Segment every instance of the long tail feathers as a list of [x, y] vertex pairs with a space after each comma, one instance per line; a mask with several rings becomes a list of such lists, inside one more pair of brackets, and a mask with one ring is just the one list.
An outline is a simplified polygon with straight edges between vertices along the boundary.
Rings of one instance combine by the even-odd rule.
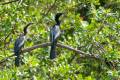
[[20, 55], [16, 55], [15, 60], [15, 66], [18, 66], [16, 67], [20, 66]]
[[53, 42], [51, 45], [50, 58], [50, 59], [54, 59], [56, 56], [56, 50], [55, 52], [56, 46], [56, 42]]

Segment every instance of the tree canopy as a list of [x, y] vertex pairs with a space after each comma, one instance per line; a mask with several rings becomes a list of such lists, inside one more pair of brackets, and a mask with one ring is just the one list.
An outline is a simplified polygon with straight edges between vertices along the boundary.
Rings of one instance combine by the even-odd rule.
[[[63, 0], [1, 0], [0, 3], [0, 79], [5, 80], [61, 80], [120, 80], [120, 0]], [[61, 11], [64, 15], [60, 17], [61, 24], [60, 27], [61, 31], [61, 35], [58, 40], [56, 52], [57, 52], [57, 57], [51, 61], [50, 57], [50, 44], [51, 46], [49, 35], [50, 37], [50, 29], [55, 23], [54, 17], [56, 13], [60, 13]], [[22, 60], [25, 63], [19, 67], [15, 67], [14, 62], [15, 58], [14, 53], [14, 45], [15, 41], [18, 37], [23, 31], [24, 26], [25, 26], [30, 22], [35, 23], [27, 29], [29, 29], [27, 36], [27, 40], [25, 43], [24, 47], [21, 52]]]

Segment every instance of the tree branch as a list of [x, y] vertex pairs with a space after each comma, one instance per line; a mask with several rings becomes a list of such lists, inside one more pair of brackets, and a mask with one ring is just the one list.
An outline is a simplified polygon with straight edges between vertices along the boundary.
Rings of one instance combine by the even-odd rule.
[[111, 6], [115, 5], [115, 6], [120, 4], [120, 2], [110, 2], [106, 4], [103, 6], [106, 8], [112, 7]]
[[[22, 50], [22, 53], [31, 51], [37, 48], [50, 46], [52, 44], [49, 42], [45, 43], [44, 43], [33, 46], [29, 48], [27, 48]], [[73, 51], [80, 54], [86, 54], [86, 53], [80, 50], [77, 50], [69, 46], [61, 44], [62, 43], [57, 43], [57, 47], [65, 48], [69, 50]]]
[[46, 16], [51, 10], [55, 5], [57, 1], [58, 0], [55, 0], [53, 4], [52, 5], [45, 14], [44, 16]]
[[0, 5], [4, 5], [8, 4], [19, 1], [20, 0], [12, 0], [14, 1], [5, 2], [1, 4]]
[[[79, 54], [82, 55], [94, 58], [98, 59], [99, 58], [94, 55], [88, 54], [80, 50], [75, 49], [67, 45], [64, 45], [60, 43], [59, 44], [58, 42], [57, 47], [65, 48], [71, 51], [75, 51], [74, 52]], [[26, 53], [24, 52], [29, 52], [35, 49], [39, 48], [43, 48], [51, 45], [51, 43], [49, 42], [45, 43], [44, 43], [36, 45], [33, 46], [28, 48], [22, 49], [21, 54]], [[15, 54], [11, 55], [1, 60], [0, 63], [1, 64], [5, 62], [10, 58], [14, 56], [14, 55]]]

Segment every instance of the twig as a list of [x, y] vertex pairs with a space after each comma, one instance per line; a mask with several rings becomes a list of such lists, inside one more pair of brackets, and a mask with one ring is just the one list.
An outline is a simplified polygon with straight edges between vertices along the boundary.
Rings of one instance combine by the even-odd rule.
[[57, 0], [55, 0], [53, 4], [48, 10], [45, 14], [44, 16], [46, 16], [54, 6]]
[[111, 7], [112, 5], [116, 5], [115, 6], [120, 4], [120, 2], [112, 2], [105, 4], [104, 7], [107, 8]]
[[0, 5], [4, 5], [8, 4], [19, 1], [20, 0], [12, 0], [14, 1], [5, 2], [1, 4]]
[[10, 41], [7, 42], [6, 40], [9, 38], [12, 33], [12, 31], [5, 37], [4, 42], [4, 48], [6, 48], [6, 44], [10, 43]]
[[14, 54], [11, 55], [1, 60], [0, 63], [1, 64], [5, 62], [10, 58], [14, 56]]

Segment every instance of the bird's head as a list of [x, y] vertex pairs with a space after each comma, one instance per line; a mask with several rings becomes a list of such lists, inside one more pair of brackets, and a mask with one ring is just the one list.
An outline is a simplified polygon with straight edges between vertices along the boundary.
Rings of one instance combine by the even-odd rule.
[[32, 22], [28, 23], [24, 28], [24, 35], [26, 35], [28, 31], [27, 30], [28, 26], [29, 26], [33, 24]]
[[55, 19], [59, 19], [59, 17], [64, 13], [57, 13], [55, 17]]
[[58, 23], [60, 23], [59, 18], [63, 13], [57, 13], [55, 16], [55, 21]]

